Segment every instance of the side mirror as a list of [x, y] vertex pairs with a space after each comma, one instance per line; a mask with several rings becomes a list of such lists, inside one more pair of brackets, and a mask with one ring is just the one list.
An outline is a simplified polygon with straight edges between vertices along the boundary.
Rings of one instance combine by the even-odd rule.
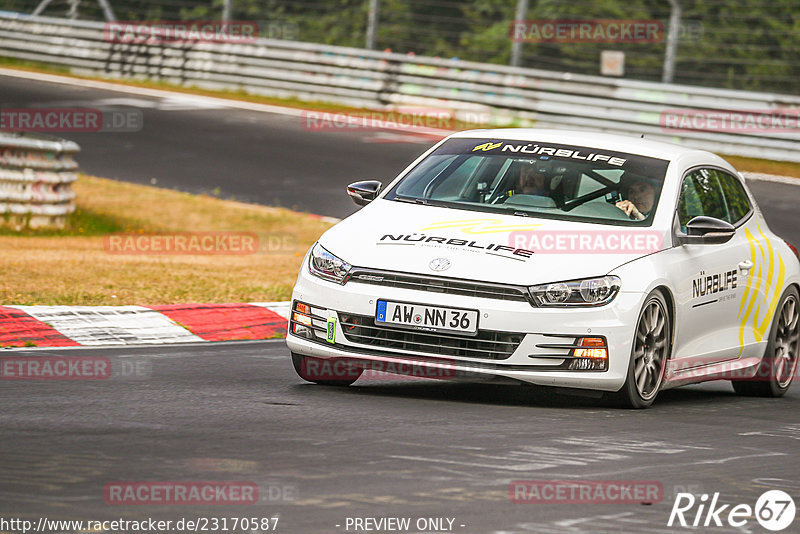
[[703, 216], [699, 216], [690, 220], [686, 226], [686, 234], [679, 234], [677, 238], [680, 244], [723, 244], [732, 239], [735, 234], [735, 230], [734, 226], [727, 222], [716, 218]]
[[372, 180], [370, 181], [363, 181], [353, 183], [347, 186], [347, 193], [357, 205], [364, 206], [376, 198], [382, 187], [382, 182]]

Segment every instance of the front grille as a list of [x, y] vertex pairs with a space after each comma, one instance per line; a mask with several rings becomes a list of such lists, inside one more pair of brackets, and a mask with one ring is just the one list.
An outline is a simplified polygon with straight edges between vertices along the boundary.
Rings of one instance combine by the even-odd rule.
[[522, 341], [523, 334], [480, 330], [475, 336], [469, 337], [446, 334], [421, 332], [376, 325], [373, 317], [340, 313], [338, 318], [345, 337], [349, 342], [377, 347], [405, 350], [443, 356], [457, 356], [493, 360], [504, 360], [510, 357]]
[[459, 280], [439, 277], [420, 276], [386, 271], [359, 269], [353, 269], [346, 282], [353, 282], [439, 293], [512, 301], [530, 302], [527, 289], [523, 286], [518, 286]]

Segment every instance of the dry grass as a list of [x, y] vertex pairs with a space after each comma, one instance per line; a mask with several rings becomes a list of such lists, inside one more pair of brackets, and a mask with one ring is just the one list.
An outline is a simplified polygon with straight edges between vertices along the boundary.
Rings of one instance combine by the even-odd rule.
[[[270, 208], [91, 177], [82, 176], [75, 185], [78, 210], [64, 231], [27, 231], [22, 236], [5, 229], [0, 236], [0, 304], [83, 305], [161, 304], [207, 302], [244, 302], [282, 300], [288, 299], [305, 250], [331, 225], [308, 215], [279, 208]], [[258, 253], [246, 255], [119, 255], [106, 253], [103, 236], [111, 232], [162, 233], [182, 231], [202, 232], [210, 231], [255, 232], [260, 240]]]
[[742, 172], [751, 172], [762, 173], [800, 178], [800, 163], [767, 160], [734, 156], [722, 156], [738, 170]]

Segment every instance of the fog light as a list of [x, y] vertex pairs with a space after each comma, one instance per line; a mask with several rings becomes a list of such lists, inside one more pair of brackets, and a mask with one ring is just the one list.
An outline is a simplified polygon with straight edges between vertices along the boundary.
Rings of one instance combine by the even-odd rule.
[[588, 337], [586, 338], [579, 338], [577, 343], [578, 347], [573, 349], [571, 354], [574, 358], [570, 363], [568, 368], [571, 370], [607, 370], [608, 352], [605, 338], [601, 337]]
[[578, 343], [579, 346], [584, 347], [592, 347], [590, 348], [579, 348], [573, 349], [573, 356], [577, 358], [608, 359], [608, 354], [604, 338], [581, 338]]
[[312, 339], [314, 336], [313, 331], [309, 328], [300, 324], [295, 323], [293, 326], [293, 331], [296, 335], [307, 338]]
[[606, 348], [606, 340], [600, 337], [582, 337], [577, 343], [582, 347], [590, 347], [592, 348], [580, 349], [573, 349], [572, 355], [578, 358], [583, 358], [608, 359], [608, 351]]
[[605, 360], [598, 360], [586, 358], [578, 358], [570, 361], [569, 370], [605, 370]]
[[606, 359], [607, 359], [607, 352], [605, 348], [601, 349], [576, 349], [574, 352], [574, 356], [578, 358]]
[[312, 325], [312, 319], [309, 317], [296, 312], [293, 315], [293, 320], [296, 322], [301, 323], [309, 327], [313, 326]]

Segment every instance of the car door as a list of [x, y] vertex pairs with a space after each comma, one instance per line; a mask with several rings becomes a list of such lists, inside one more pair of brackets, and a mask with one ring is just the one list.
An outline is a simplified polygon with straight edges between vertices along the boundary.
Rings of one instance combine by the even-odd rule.
[[[748, 258], [744, 263], [752, 267], [741, 276], [742, 294], [738, 301], [738, 351], [741, 357], [759, 357], [763, 355], [768, 333], [785, 286], [786, 268], [786, 259], [781, 254], [781, 240], [768, 229], [757, 208], [743, 224], [742, 231], [748, 244]], [[731, 182], [739, 186], [732, 186], [726, 196], [739, 199], [733, 209], [744, 209], [745, 205], [750, 206], [749, 199], [736, 178], [728, 175]], [[723, 188], [726, 181], [722, 180]]]
[[709, 167], [700, 167], [686, 173], [681, 185], [676, 215], [676, 233], [685, 233], [687, 223], [696, 216], [709, 216], [731, 223], [736, 227], [736, 234], [725, 244], [685, 244], [672, 250], [673, 271], [676, 275], [676, 333], [673, 357], [679, 368], [685, 369], [739, 357], [739, 307], [746, 278], [753, 266], [750, 260], [750, 245], [745, 228], [747, 221], [753, 218], [749, 200], [737, 178], [721, 170]]

